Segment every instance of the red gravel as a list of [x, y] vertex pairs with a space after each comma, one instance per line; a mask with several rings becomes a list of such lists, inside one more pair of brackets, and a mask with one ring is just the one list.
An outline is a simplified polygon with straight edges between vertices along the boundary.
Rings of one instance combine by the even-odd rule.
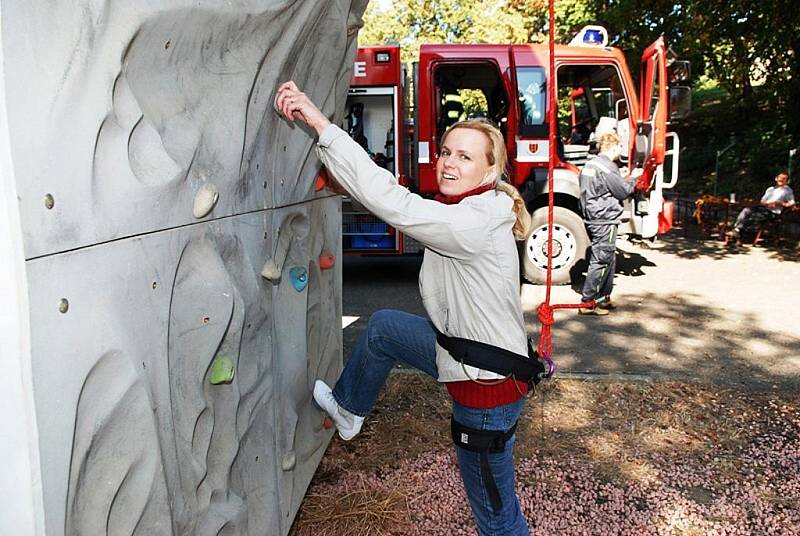
[[[518, 495], [534, 535], [800, 535], [800, 414], [795, 393], [742, 393], [682, 384], [656, 385], [561, 382], [550, 392], [542, 435], [540, 407], [536, 398], [529, 401], [523, 421], [527, 429], [520, 433], [517, 454]], [[404, 378], [402, 387], [393, 386], [378, 406], [378, 414], [363, 437], [346, 444], [335, 438], [325, 456], [296, 521], [293, 535], [476, 535], [452, 450], [436, 433], [427, 450], [416, 444], [404, 455], [382, 443], [393, 425], [413, 416], [431, 430], [447, 429], [443, 414], [426, 411], [443, 400], [436, 391]], [[361, 498], [359, 513], [341, 524], [354, 507], [339, 500], [357, 489]], [[602, 399], [604, 422], [583, 413]], [[391, 418], [391, 407], [402, 408]], [[426, 398], [415, 405], [413, 396]], [[371, 507], [362, 498], [372, 497]]]

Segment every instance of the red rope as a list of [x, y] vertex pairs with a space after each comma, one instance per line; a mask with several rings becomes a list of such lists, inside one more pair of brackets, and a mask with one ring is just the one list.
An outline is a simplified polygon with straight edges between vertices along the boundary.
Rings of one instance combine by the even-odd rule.
[[555, 53], [554, 26], [555, 22], [554, 9], [554, 0], [549, 0], [549, 63], [548, 72], [549, 76], [548, 93], [549, 108], [548, 112], [549, 132], [548, 184], [548, 263], [546, 281], [546, 291], [545, 304], [549, 305], [552, 282], [552, 238], [554, 214], [554, 201], [553, 182], [554, 162], [556, 154], [557, 104], [555, 86], [556, 82], [555, 75]]
[[594, 301], [575, 304], [556, 304], [552, 305], [547, 301], [540, 304], [537, 310], [538, 317], [541, 324], [541, 332], [538, 344], [538, 351], [540, 356], [547, 357], [552, 356], [552, 344], [551, 335], [554, 322], [554, 310], [559, 309], [573, 309], [585, 307], [590, 308], [596, 305]]
[[537, 311], [541, 326], [541, 331], [538, 346], [538, 353], [542, 358], [549, 359], [552, 354], [552, 326], [554, 322], [554, 309], [572, 309], [582, 307], [592, 307], [594, 302], [575, 304], [562, 304], [550, 305], [552, 282], [552, 240], [554, 217], [554, 201], [553, 180], [554, 164], [556, 156], [557, 112], [555, 64], [555, 25], [554, 0], [549, 0], [549, 81], [548, 88], [549, 152], [548, 175], [548, 240], [547, 245], [548, 259], [545, 301], [539, 305]]

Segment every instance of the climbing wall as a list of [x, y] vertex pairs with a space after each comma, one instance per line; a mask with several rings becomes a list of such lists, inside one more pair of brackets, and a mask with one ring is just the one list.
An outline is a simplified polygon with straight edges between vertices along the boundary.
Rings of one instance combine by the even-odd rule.
[[[310, 398], [314, 379], [335, 380], [341, 366], [340, 200], [320, 187], [311, 133], [282, 120], [272, 107], [278, 82], [293, 78], [331, 118], [341, 119], [365, 0], [180, 0], [140, 2], [85, 0], [70, 2], [0, 0], [2, 74], [0, 156], [3, 193], [17, 199], [11, 229], [19, 235], [20, 263], [0, 262], [0, 277], [11, 277], [27, 293], [19, 300], [25, 317], [14, 358], [30, 387], [24, 394], [0, 393], [0, 403], [30, 403], [31, 413], [14, 416], [12, 423], [30, 432], [28, 480], [34, 533], [78, 535], [243, 535], [286, 534], [331, 435]], [[18, 529], [4, 521], [0, 533], [26, 534]]]

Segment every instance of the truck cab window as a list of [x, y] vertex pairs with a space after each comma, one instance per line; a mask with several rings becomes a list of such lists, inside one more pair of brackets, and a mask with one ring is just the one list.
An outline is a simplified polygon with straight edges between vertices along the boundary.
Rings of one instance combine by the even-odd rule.
[[497, 65], [488, 62], [452, 63], [437, 64], [434, 73], [435, 92], [434, 90], [437, 140], [440, 140], [446, 128], [458, 121], [471, 118], [482, 117], [489, 119], [499, 126], [505, 135], [507, 124], [508, 104], [509, 100]]
[[[651, 117], [655, 116], [656, 112], [659, 102], [659, 87], [660, 77], [656, 76], [652, 86], [651, 94], [650, 107], [650, 115]], [[654, 69], [658, 70], [658, 59], [656, 58], [651, 59], [656, 65]]]
[[539, 138], [548, 136], [547, 113], [547, 94], [545, 69], [538, 67], [519, 67], [517, 71], [517, 90], [520, 110], [519, 121], [519, 135], [523, 137]]
[[615, 128], [623, 138], [623, 143], [627, 144], [628, 134], [628, 108], [626, 98], [618, 71], [613, 65], [563, 65], [558, 70], [558, 93], [559, 154], [564, 161], [580, 166], [584, 164], [592, 154], [596, 153], [596, 140], [603, 133]]

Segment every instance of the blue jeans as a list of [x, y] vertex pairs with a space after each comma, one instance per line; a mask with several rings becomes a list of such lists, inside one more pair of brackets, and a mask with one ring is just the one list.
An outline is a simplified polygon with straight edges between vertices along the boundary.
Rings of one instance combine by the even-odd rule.
[[[399, 363], [418, 369], [435, 379], [438, 375], [435, 358], [435, 334], [429, 319], [395, 310], [381, 310], [371, 316], [367, 327], [349, 358], [333, 390], [333, 395], [339, 405], [356, 415], [365, 416], [370, 412], [392, 368]], [[489, 462], [503, 505], [500, 512], [493, 511], [481, 473], [479, 454], [456, 447], [458, 462], [465, 488], [479, 532], [483, 536], [528, 536], [529, 532], [516, 495], [512, 451], [516, 436], [511, 436], [503, 453], [489, 454]], [[508, 430], [516, 422], [524, 403], [523, 399], [513, 403], [488, 409], [472, 409], [453, 402], [453, 416], [458, 422], [471, 428], [490, 430]]]

